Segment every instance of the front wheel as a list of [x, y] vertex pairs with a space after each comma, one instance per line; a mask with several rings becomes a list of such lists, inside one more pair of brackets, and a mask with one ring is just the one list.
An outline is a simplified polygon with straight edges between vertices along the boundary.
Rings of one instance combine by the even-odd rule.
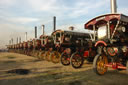
[[84, 62], [84, 60], [83, 56], [80, 55], [80, 53], [76, 52], [72, 54], [70, 61], [73, 68], [81, 68]]
[[96, 74], [101, 75], [105, 74], [106, 71], [107, 73], [107, 68], [106, 64], [108, 64], [108, 60], [106, 56], [104, 55], [106, 54], [97, 54], [94, 59], [93, 62], [93, 69], [95, 73], [96, 71]]
[[64, 51], [61, 55], [60, 59], [62, 60], [60, 60], [62, 65], [66, 66], [70, 65], [70, 55], [65, 52]]

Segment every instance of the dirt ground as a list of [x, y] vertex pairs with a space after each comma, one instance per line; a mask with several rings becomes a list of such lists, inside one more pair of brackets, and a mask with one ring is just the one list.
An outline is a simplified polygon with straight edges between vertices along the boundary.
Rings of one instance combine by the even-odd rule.
[[[70, 66], [64, 66], [59, 63], [60, 64], [54, 64], [51, 62], [45, 61], [41, 61], [33, 57], [20, 54], [12, 53], [0, 53], [0, 85], [128, 85], [128, 76], [125, 71], [126, 70], [121, 71], [113, 70], [109, 69], [109, 70], [105, 75], [101, 76], [95, 74], [92, 69], [92, 64], [84, 64], [82, 68], [78, 69], [75, 69]], [[21, 70], [23, 70], [23, 73], [21, 73]], [[18, 70], [15, 70], [16, 69]]]

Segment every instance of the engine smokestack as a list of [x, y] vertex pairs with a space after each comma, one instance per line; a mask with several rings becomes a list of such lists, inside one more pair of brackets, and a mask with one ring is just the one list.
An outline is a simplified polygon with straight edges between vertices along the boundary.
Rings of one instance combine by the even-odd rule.
[[37, 38], [37, 26], [35, 26], [35, 38]]
[[19, 37], [19, 43], [21, 43], [21, 37]]
[[27, 41], [27, 32], [25, 32], [25, 41]]
[[110, 1], [111, 3], [111, 13], [117, 13], [117, 7], [116, 0], [112, 0]]
[[45, 33], [44, 28], [45, 30], [45, 25], [42, 25], [43, 36]]
[[53, 20], [53, 31], [57, 30], [56, 29], [56, 17], [54, 15]]
[[13, 45], [13, 37], [11, 40], [11, 44]]
[[11, 45], [11, 40], [9, 40], [9, 45]]
[[18, 38], [17, 36], [17, 38], [17, 45], [19, 41]]

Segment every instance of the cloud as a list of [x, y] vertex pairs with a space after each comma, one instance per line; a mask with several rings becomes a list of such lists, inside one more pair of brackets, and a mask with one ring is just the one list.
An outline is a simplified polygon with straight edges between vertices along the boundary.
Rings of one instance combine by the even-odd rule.
[[[22, 36], [24, 40], [24, 32], [28, 31], [28, 39], [33, 38], [34, 38], [34, 26], [38, 26], [39, 29], [39, 36], [42, 32], [40, 30], [41, 30], [41, 26], [42, 24], [46, 25], [46, 34], [51, 34], [51, 33], [53, 30], [53, 24], [52, 17], [55, 16], [57, 17], [57, 29], [68, 29], [69, 26], [74, 26], [75, 28], [75, 30], [81, 30], [79, 31], [85, 30], [84, 27], [84, 23], [85, 25], [86, 21], [91, 19], [101, 14], [110, 12], [110, 0], [0, 0], [0, 29], [2, 29], [2, 31], [0, 31], [0, 44], [5, 42], [6, 43], [7, 43], [10, 36], [13, 37]], [[126, 0], [125, 2], [119, 1], [118, 3], [119, 9], [118, 8], [119, 13], [122, 13], [128, 15], [127, 7], [123, 6], [124, 3], [126, 3]], [[120, 2], [123, 4], [120, 7]], [[3, 37], [4, 35], [5, 39]], [[3, 40], [4, 42], [2, 42]]]
[[54, 9], [56, 9], [56, 4], [57, 0], [26, 0], [26, 1], [31, 8], [36, 11], [50, 11]]
[[7, 16], [9, 17], [4, 16], [0, 16], [0, 20], [1, 19], [6, 22], [12, 23], [23, 24], [29, 24], [30, 23], [39, 21], [39, 19], [38, 18], [26, 17], [13, 17], [9, 16], [11, 17]]
[[118, 11], [118, 13], [120, 13], [124, 14], [128, 16], [128, 8], [119, 8]]
[[1, 29], [0, 34], [0, 47], [4, 47], [4, 48], [6, 47], [4, 46], [8, 44], [10, 39], [13, 38], [14, 39], [14, 43], [16, 43], [16, 41], [17, 37], [21, 37], [23, 42], [25, 39], [24, 35], [25, 37], [25, 32], [28, 32], [28, 39], [35, 37], [34, 36], [34, 32], [31, 28], [31, 27], [24, 26], [15, 24], [3, 23], [5, 24], [0, 23], [0, 31]]
[[27, 24], [27, 23], [36, 22], [40, 20], [36, 18], [23, 17], [15, 17], [17, 18], [12, 18], [8, 19], [8, 21], [16, 23]]
[[15, 4], [16, 2], [16, 0], [0, 0], [0, 8], [6, 8]]
[[[95, 3], [95, 2], [94, 0], [93, 2], [94, 3], [93, 5], [92, 7], [92, 2], [92, 1], [88, 2], [82, 1], [75, 4], [74, 8], [72, 8], [72, 11], [69, 15], [69, 17], [77, 17], [85, 15], [89, 15], [90, 13], [94, 13], [98, 11], [99, 11], [99, 9], [105, 5], [106, 5], [107, 2], [108, 4], [108, 0], [104, 0], [104, 1], [97, 0], [97, 3]], [[100, 11], [102, 11], [101, 9]]]

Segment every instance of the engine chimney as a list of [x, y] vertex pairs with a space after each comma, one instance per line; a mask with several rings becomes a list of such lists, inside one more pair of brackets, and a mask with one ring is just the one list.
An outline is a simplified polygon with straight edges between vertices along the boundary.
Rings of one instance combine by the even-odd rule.
[[17, 45], [19, 41], [18, 40], [18, 36], [17, 39]]
[[27, 41], [27, 32], [25, 32], [25, 41]]
[[53, 31], [57, 30], [56, 29], [56, 17], [54, 15], [53, 20]]
[[43, 36], [45, 33], [44, 28], [45, 30], [45, 25], [42, 25]]
[[11, 45], [11, 40], [9, 40], [9, 45]]
[[35, 38], [37, 38], [37, 26], [35, 26]]
[[117, 7], [116, 0], [111, 0], [111, 11], [112, 15], [113, 13], [117, 13]]
[[12, 46], [13, 44], [13, 38], [11, 40], [12, 42]]
[[19, 37], [19, 43], [21, 43], [21, 37]]

